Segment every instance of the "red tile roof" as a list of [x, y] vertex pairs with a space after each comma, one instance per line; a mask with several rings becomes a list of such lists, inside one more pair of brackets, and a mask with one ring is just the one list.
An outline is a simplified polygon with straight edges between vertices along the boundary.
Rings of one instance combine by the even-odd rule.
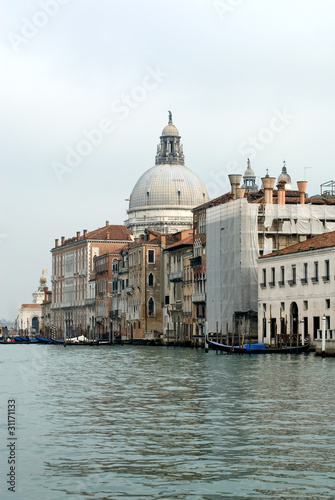
[[21, 304], [20, 306], [21, 308], [30, 309], [37, 309], [41, 308], [42, 305], [40, 304], [35, 303], [33, 304]]
[[313, 237], [280, 250], [268, 254], [261, 257], [262, 259], [270, 257], [291, 254], [301, 252], [326, 248], [333, 247], [335, 246], [335, 231], [329, 232]]
[[[95, 239], [124, 240], [131, 240], [130, 235], [131, 235], [131, 231], [127, 229], [124, 225], [108, 225], [97, 229], [87, 233], [86, 238], [89, 239]], [[109, 238], [106, 236], [109, 235]]]
[[174, 243], [166, 248], [165, 250], [169, 250], [171, 249], [173, 250], [179, 247], [193, 245], [193, 235], [191, 236], [189, 236], [181, 240]]

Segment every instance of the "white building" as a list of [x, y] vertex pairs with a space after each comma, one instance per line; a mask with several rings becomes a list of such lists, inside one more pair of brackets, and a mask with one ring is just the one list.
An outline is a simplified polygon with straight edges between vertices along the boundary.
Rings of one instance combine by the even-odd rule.
[[[236, 333], [245, 322], [245, 334], [256, 338], [258, 334], [257, 317], [258, 285], [257, 260], [260, 256], [284, 249], [293, 244], [301, 242], [316, 235], [335, 230], [335, 209], [334, 198], [324, 199], [317, 197], [308, 198], [305, 193], [307, 181], [298, 182], [298, 190], [285, 190], [285, 183], [291, 181], [284, 166], [283, 171], [278, 180], [277, 190], [273, 190], [276, 178], [267, 176], [262, 178], [262, 190], [245, 192], [245, 188], [239, 188], [242, 176], [238, 174], [230, 174], [231, 192], [196, 208], [195, 215], [201, 211], [204, 218], [203, 224], [206, 234], [206, 242], [202, 244], [206, 253], [206, 275], [207, 295], [206, 299], [207, 317], [209, 332]], [[199, 235], [194, 231], [194, 250]]]
[[37, 291], [33, 292], [33, 299], [32, 303], [26, 303], [20, 304], [19, 309], [17, 323], [17, 327], [21, 336], [24, 335], [30, 335], [39, 334], [40, 330], [42, 311], [42, 303], [44, 299], [44, 290], [47, 280], [43, 274], [40, 279], [40, 283], [39, 287]]
[[259, 284], [258, 297], [258, 341], [273, 344], [279, 341], [288, 342], [295, 342], [304, 338], [309, 338], [314, 342], [320, 340], [322, 316], [326, 316], [326, 339], [335, 341], [335, 275], [335, 232], [328, 232], [262, 257], [258, 262], [258, 280]]
[[208, 201], [208, 193], [203, 183], [197, 175], [185, 166], [183, 150], [180, 140], [179, 132], [172, 122], [172, 116], [170, 112], [168, 125], [163, 129], [157, 151], [155, 166], [146, 171], [137, 182], [130, 196], [128, 219], [125, 223], [126, 227], [132, 230], [133, 235], [137, 237], [144, 233], [145, 229], [149, 228], [162, 233], [174, 233], [185, 229], [192, 228], [193, 220], [192, 208]]

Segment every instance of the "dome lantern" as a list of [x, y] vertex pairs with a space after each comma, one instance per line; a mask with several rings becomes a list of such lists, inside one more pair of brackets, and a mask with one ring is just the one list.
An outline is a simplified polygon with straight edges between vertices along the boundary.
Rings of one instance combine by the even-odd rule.
[[243, 188], [247, 191], [245, 192], [252, 191], [258, 191], [258, 187], [255, 182], [256, 178], [254, 172], [251, 167], [250, 163], [250, 159], [248, 157], [247, 162], [247, 168], [245, 172], [244, 172], [242, 188]]

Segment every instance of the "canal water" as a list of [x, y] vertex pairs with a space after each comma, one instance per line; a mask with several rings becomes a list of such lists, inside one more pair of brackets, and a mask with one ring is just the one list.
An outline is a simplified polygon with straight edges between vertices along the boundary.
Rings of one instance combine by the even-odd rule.
[[[334, 398], [335, 360], [318, 358], [313, 355], [232, 356], [192, 349], [130, 346], [70, 347], [39, 345], [0, 345], [1, 406], [0, 497], [22, 500], [95, 499], [190, 499], [194, 500], [241, 499], [335, 499], [335, 403]], [[15, 493], [7, 490], [8, 459], [10, 450], [8, 443], [15, 443]], [[7, 426], [8, 400], [15, 400], [15, 441], [10, 441]]]

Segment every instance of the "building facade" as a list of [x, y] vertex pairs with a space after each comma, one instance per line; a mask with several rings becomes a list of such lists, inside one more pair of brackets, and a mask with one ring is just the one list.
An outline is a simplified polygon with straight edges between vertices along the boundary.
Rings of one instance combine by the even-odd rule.
[[321, 328], [322, 318], [326, 317], [326, 335], [327, 341], [335, 341], [335, 232], [329, 232], [259, 258], [258, 265], [259, 296], [258, 301], [258, 340], [267, 344], [294, 343], [307, 339], [317, 344], [321, 338]]
[[107, 220], [105, 226], [90, 232], [84, 230], [82, 235], [78, 231], [76, 237], [66, 239], [62, 236], [60, 244], [55, 239], [55, 247], [51, 250], [52, 256], [52, 305], [53, 323], [58, 336], [76, 337], [84, 334], [91, 339], [92, 329], [95, 325], [92, 310], [95, 306], [92, 302], [92, 279], [95, 279], [93, 263], [95, 257], [108, 253], [114, 248], [129, 244], [133, 239], [131, 233], [123, 225], [110, 225]]

